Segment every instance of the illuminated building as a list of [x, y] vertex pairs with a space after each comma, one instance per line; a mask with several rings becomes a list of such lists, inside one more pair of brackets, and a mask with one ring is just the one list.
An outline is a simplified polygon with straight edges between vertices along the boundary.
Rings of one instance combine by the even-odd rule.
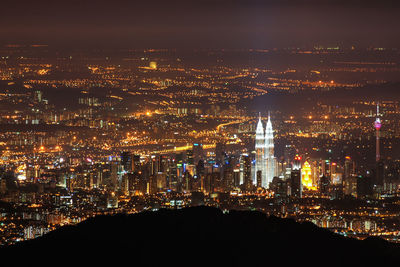
[[355, 175], [351, 175], [347, 177], [346, 177], [343, 184], [344, 188], [343, 188], [345, 196], [346, 195], [350, 195], [354, 197], [357, 197], [357, 176]]
[[295, 170], [300, 170], [301, 166], [301, 160], [302, 158], [300, 156], [296, 155], [292, 164], [292, 169]]
[[263, 125], [260, 117], [257, 125], [256, 132], [256, 136], [255, 147], [256, 151], [255, 160], [255, 167], [253, 177], [253, 184], [257, 184], [257, 174], [261, 171], [261, 186], [264, 188], [268, 188], [273, 179], [273, 177], [277, 176], [277, 170], [278, 172], [276, 157], [275, 159], [274, 152], [273, 131], [270, 116], [268, 116], [268, 120], [266, 125], [265, 134], [264, 133]]
[[270, 118], [269, 114], [265, 132], [265, 146], [264, 155], [266, 164], [265, 169], [265, 175], [263, 180], [262, 181], [262, 187], [267, 188], [269, 187], [269, 183], [273, 182], [272, 181], [274, 176], [276, 176], [277, 166], [276, 167], [277, 163], [276, 159], [274, 155], [274, 150], [273, 133], [272, 124]]
[[240, 169], [234, 169], [233, 171], [233, 175], [234, 187], [238, 187], [240, 184]]
[[154, 70], [157, 69], [157, 62], [153, 61], [152, 60], [149, 64], [149, 68], [154, 69]]
[[345, 157], [344, 172], [343, 178], [344, 194], [346, 195], [350, 195], [356, 197], [357, 195], [357, 178], [355, 170], [355, 165], [351, 158], [352, 157], [347, 156]]
[[316, 190], [316, 188], [314, 184], [313, 183], [312, 174], [312, 170], [310, 164], [307, 162], [309, 161], [305, 161], [301, 170], [301, 177], [302, 185], [308, 189], [311, 190]]
[[257, 184], [257, 175], [260, 171], [261, 173], [261, 180], [264, 181], [266, 173], [265, 158], [264, 154], [265, 150], [265, 139], [263, 125], [261, 120], [261, 116], [259, 118], [256, 130], [255, 151], [256, 149], [255, 162], [255, 171], [254, 169], [255, 175], [253, 184]]
[[257, 187], [261, 187], [262, 175], [261, 171], [259, 171], [261, 170], [257, 171], [256, 176], [256, 183]]
[[18, 180], [26, 180], [26, 165], [24, 164], [18, 167], [16, 171], [16, 175]]

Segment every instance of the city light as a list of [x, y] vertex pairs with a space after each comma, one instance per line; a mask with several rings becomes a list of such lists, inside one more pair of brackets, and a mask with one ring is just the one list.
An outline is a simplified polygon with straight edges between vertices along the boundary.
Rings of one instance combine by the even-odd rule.
[[[343, 236], [360, 239], [372, 236], [400, 243], [399, 211], [400, 207], [400, 95], [398, 85], [400, 75], [398, 49], [367, 44], [358, 46], [359, 40], [333, 38], [313, 43], [321, 33], [300, 44], [295, 42], [304, 32], [274, 30], [272, 35], [265, 34], [269, 23], [259, 32], [259, 25], [253, 25], [251, 32], [257, 32], [257, 38], [250, 38], [245, 22], [240, 33], [217, 26], [212, 34], [206, 34], [212, 23], [203, 23], [209, 28], [191, 27], [199, 18], [195, 15], [189, 24], [183, 23], [188, 14], [171, 13], [171, 19], [182, 19], [174, 26], [158, 32], [158, 17], [170, 12], [148, 12], [160, 8], [156, 4], [148, 10], [128, 9], [136, 19], [141, 13], [151, 14], [152, 18], [140, 27], [127, 25], [109, 26], [108, 41], [119, 43], [118, 47], [101, 48], [101, 42], [75, 44], [80, 38], [72, 38], [62, 46], [56, 46], [78, 29], [82, 37], [102, 35], [101, 26], [84, 35], [87, 26], [53, 34], [61, 39], [42, 46], [28, 41], [17, 44], [0, 45], [0, 246], [7, 246], [45, 235], [57, 229], [103, 215], [163, 212], [167, 209], [176, 210], [199, 206], [216, 207], [229, 217], [234, 211], [258, 211], [277, 221], [291, 219], [297, 222], [309, 222]], [[189, 41], [187, 35], [174, 36], [178, 24], [188, 29], [198, 42], [194, 48], [184, 48]], [[277, 32], [285, 32], [293, 43], [279, 45], [282, 41], [268, 44], [265, 38], [275, 40]], [[113, 17], [110, 11], [110, 16], [95, 15], [110, 24], [129, 20]], [[206, 42], [206, 48], [200, 48], [209, 35], [225, 37], [225, 42]], [[244, 47], [230, 41], [227, 35], [239, 36], [244, 44], [251, 39], [252, 44]], [[115, 38], [122, 32], [131, 32], [136, 44], [129, 43], [129, 38]], [[6, 29], [5, 39], [13, 39], [13, 25]], [[31, 31], [30, 36], [42, 37], [47, 31]], [[222, 17], [226, 4], [217, 7]], [[166, 225], [167, 232], [174, 236], [175, 230]], [[195, 245], [198, 237], [187, 235], [191, 239]], [[130, 231], [142, 231], [132, 224]], [[150, 44], [145, 45], [153, 37], [158, 41]], [[172, 39], [162, 50], [165, 39]], [[140, 32], [147, 33], [145, 38], [139, 38]], [[225, 44], [235, 48], [217, 48]], [[305, 260], [314, 259], [311, 252]], [[244, 7], [240, 16], [247, 16]], [[27, 31], [26, 26], [15, 33]], [[163, 229], [164, 222], [155, 223]], [[305, 25], [322, 25], [300, 22]], [[55, 23], [55, 28], [65, 24]], [[382, 38], [378, 43], [388, 43]], [[103, 230], [95, 234], [101, 237]]]

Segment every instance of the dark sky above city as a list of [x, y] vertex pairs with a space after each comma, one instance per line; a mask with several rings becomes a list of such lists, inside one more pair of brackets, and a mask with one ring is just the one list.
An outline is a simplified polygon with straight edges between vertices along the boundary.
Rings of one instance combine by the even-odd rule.
[[203, 0], [193, 1], [173, 0], [126, 1], [117, 0], [111, 1], [100, 0], [74, 1], [30, 1], [24, 0], [18, 1], [2, 0], [0, 14], [0, 44], [21, 43], [41, 43], [77, 47], [83, 46], [148, 47], [158, 48], [162, 47], [213, 48], [263, 48], [285, 46], [334, 45], [338, 44], [366, 46], [385, 46], [396, 47], [400, 46], [400, 36], [398, 32], [400, 25], [400, 4], [395, 1], [368, 1], [352, 0], [344, 1], [322, 0], [318, 1], [312, 0], [220, 0], [213, 1]]

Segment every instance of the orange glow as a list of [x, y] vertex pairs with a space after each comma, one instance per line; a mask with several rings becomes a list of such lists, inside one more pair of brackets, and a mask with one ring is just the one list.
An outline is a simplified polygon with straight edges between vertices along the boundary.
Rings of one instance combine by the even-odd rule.
[[303, 186], [310, 190], [317, 190], [316, 186], [313, 185], [312, 174], [312, 170], [310, 164], [306, 161], [303, 165], [302, 169], [301, 170], [302, 175], [301, 178]]

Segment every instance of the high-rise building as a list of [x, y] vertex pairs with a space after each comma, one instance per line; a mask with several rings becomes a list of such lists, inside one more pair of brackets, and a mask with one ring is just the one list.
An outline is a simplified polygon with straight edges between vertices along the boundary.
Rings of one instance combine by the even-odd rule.
[[344, 195], [350, 196], [357, 197], [357, 177], [355, 174], [351, 174], [351, 175], [346, 177], [343, 183], [343, 185]]
[[261, 187], [262, 181], [262, 174], [260, 170], [258, 172], [257, 170], [256, 177], [257, 175], [256, 183], [257, 187]]
[[240, 170], [241, 169], [237, 168], [233, 170], [233, 183], [234, 187], [238, 187], [240, 184]]
[[251, 159], [249, 155], [245, 154], [244, 153], [241, 157], [240, 161], [241, 161], [241, 170], [243, 177], [243, 182], [245, 190], [249, 190], [252, 188], [253, 182], [251, 178]]
[[255, 151], [256, 149], [255, 162], [255, 167], [253, 180], [253, 184], [257, 184], [257, 173], [261, 170], [261, 187], [268, 188], [273, 179], [273, 177], [277, 175], [277, 162], [274, 154], [274, 150], [273, 133], [272, 124], [269, 115], [268, 120], [266, 126], [265, 133], [264, 131], [262, 122], [260, 117], [257, 125], [256, 132]]
[[203, 145], [199, 143], [194, 143], [192, 148], [193, 154], [193, 158], [195, 166], [196, 165], [198, 164], [199, 160], [203, 160], [204, 158], [204, 156]]
[[121, 153], [121, 164], [125, 172], [131, 172], [133, 170], [132, 157], [131, 153], [125, 151]]
[[265, 156], [264, 154], [265, 150], [265, 138], [263, 125], [261, 119], [261, 117], [259, 117], [256, 130], [255, 147], [256, 154], [255, 157], [255, 178], [253, 183], [256, 184], [257, 182], [257, 174], [258, 176], [261, 172], [261, 181], [265, 180], [266, 171]]
[[186, 163], [192, 165], [196, 164], [195, 163], [194, 157], [193, 150], [187, 150], [186, 153]]
[[119, 162], [115, 160], [112, 160], [110, 164], [111, 164], [111, 187], [114, 191], [115, 190], [118, 188], [119, 182], [119, 177], [118, 173], [119, 169]]
[[292, 169], [290, 180], [290, 194], [292, 197], [301, 198], [302, 196], [302, 189], [301, 174], [300, 170], [296, 169], [294, 169], [293, 171]]
[[225, 159], [225, 148], [226, 148], [224, 143], [220, 143], [220, 142], [216, 144], [215, 153], [215, 161], [217, 165], [222, 165]]
[[265, 150], [264, 154], [266, 163], [265, 171], [266, 175], [265, 174], [264, 179], [262, 182], [262, 187], [267, 188], [268, 188], [273, 179], [277, 174], [276, 172], [277, 170], [277, 163], [276, 159], [274, 155], [274, 150], [273, 133], [272, 124], [270, 118], [270, 116], [268, 116], [268, 120], [266, 125], [265, 136]]
[[357, 177], [357, 196], [358, 198], [371, 197], [373, 194], [373, 181], [372, 173], [368, 171], [366, 175], [361, 175]]
[[301, 170], [301, 178], [303, 187], [304, 187], [310, 190], [315, 190], [317, 189], [315, 184], [313, 182], [312, 172], [311, 165], [307, 162], [309, 161], [305, 161]]
[[302, 160], [301, 156], [297, 155], [296, 155], [292, 163], [292, 169], [295, 170], [300, 170], [301, 168], [301, 160]]
[[343, 179], [343, 185], [344, 195], [350, 195], [356, 197], [357, 195], [357, 178], [355, 168], [355, 164], [351, 157], [347, 156], [345, 158], [344, 168]]
[[325, 194], [327, 193], [330, 185], [330, 180], [327, 176], [323, 175], [320, 178], [319, 183], [319, 187], [320, 193]]
[[141, 171], [140, 170], [140, 164], [141, 166], [140, 159], [140, 155], [133, 155], [132, 160], [132, 171], [137, 172]]

